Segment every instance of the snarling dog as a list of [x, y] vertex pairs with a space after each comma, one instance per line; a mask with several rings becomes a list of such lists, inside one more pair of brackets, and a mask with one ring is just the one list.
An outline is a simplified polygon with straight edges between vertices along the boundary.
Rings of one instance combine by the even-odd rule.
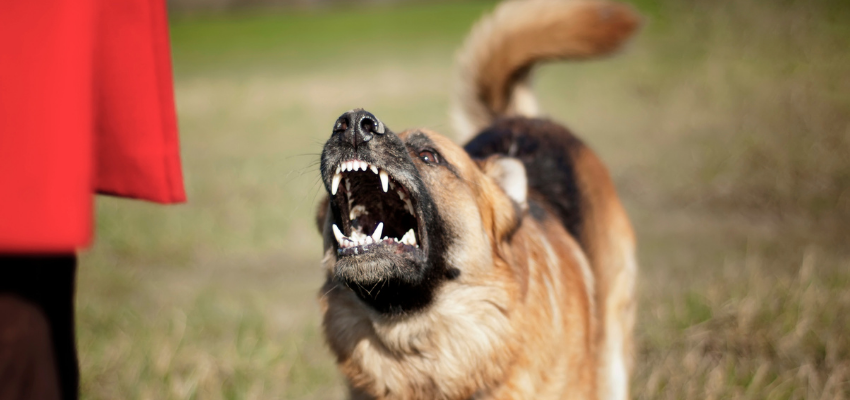
[[324, 332], [354, 399], [620, 399], [627, 398], [634, 316], [635, 244], [632, 229], [605, 167], [593, 152], [561, 125], [540, 117], [528, 83], [532, 66], [541, 60], [590, 58], [617, 51], [639, 26], [638, 16], [629, 7], [601, 0], [528, 0], [504, 3], [476, 25], [459, 54], [454, 116], [459, 130], [466, 135], [477, 133], [463, 148], [436, 132], [418, 128], [395, 133], [373, 114], [359, 108], [339, 117], [321, 155], [321, 176], [329, 196], [320, 204], [317, 221], [324, 238], [324, 258], [327, 280], [320, 293]]

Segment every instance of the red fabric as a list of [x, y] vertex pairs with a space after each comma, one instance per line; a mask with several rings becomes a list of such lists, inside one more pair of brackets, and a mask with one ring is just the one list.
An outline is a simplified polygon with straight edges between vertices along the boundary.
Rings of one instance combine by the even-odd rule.
[[168, 38], [164, 0], [50, 0], [28, 1], [0, 0], [0, 252], [66, 252], [84, 246], [90, 241], [92, 221], [92, 193], [99, 192], [165, 203], [185, 202], [179, 156]]

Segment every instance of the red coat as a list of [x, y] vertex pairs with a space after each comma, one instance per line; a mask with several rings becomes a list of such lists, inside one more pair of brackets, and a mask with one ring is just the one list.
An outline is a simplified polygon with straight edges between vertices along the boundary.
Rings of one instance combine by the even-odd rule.
[[85, 246], [91, 238], [93, 193], [97, 192], [164, 203], [185, 202], [178, 147], [167, 23], [164, 0], [48, 0], [28, 1], [0, 0], [0, 253], [19, 252], [67, 252]]

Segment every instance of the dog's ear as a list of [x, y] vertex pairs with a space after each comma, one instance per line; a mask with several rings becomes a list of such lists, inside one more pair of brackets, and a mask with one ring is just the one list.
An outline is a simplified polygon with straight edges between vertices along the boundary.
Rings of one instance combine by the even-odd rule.
[[489, 160], [490, 167], [486, 172], [508, 196], [512, 200], [524, 211], [528, 206], [527, 202], [528, 182], [525, 168], [521, 161], [515, 158], [498, 156]]
[[495, 193], [485, 190], [485, 194], [493, 208], [492, 212], [495, 235], [500, 239], [508, 239], [521, 223], [523, 213], [528, 207], [527, 199], [528, 183], [524, 165], [517, 159], [504, 156], [493, 156], [478, 162], [483, 173], [490, 178], [491, 182], [499, 188], [493, 188]]

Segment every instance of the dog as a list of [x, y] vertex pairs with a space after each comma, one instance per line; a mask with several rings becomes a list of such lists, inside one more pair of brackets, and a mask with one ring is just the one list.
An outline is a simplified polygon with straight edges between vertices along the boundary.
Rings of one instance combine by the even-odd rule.
[[476, 134], [463, 148], [431, 129], [410, 129], [396, 134], [372, 113], [361, 109], [349, 110], [337, 120], [321, 154], [320, 169], [327, 196], [318, 206], [317, 223], [324, 240], [323, 266], [328, 277], [320, 292], [323, 332], [354, 399], [627, 399], [635, 313], [634, 290], [637, 268], [633, 230], [605, 166], [593, 152], [563, 126], [541, 117], [529, 84], [532, 67], [541, 61], [587, 59], [613, 53], [622, 47], [640, 26], [640, 16], [628, 6], [604, 0], [526, 0], [505, 2], [476, 24], [458, 55], [453, 118], [463, 138]]

